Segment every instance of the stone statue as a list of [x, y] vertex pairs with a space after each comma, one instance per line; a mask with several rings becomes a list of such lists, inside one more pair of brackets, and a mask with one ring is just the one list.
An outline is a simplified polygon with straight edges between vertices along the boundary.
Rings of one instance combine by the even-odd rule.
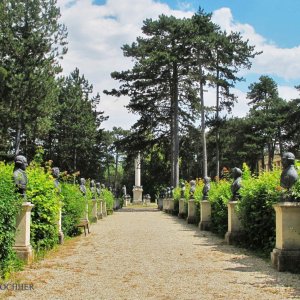
[[232, 176], [234, 180], [234, 181], [231, 186], [232, 198], [230, 201], [235, 201], [239, 200], [240, 196], [239, 192], [242, 185], [241, 186], [242, 176], [242, 172], [238, 167], [237, 169], [236, 167], [232, 169]]
[[283, 170], [281, 174], [280, 184], [281, 186], [282, 187], [289, 190], [296, 182], [298, 179], [298, 174], [295, 168], [295, 157], [293, 153], [289, 152], [285, 152], [282, 157], [282, 160]]
[[173, 198], [173, 192], [174, 188], [172, 185], [170, 188], [170, 197], [168, 198]]
[[185, 183], [183, 181], [180, 183], [181, 197], [182, 198], [184, 198], [185, 188], [186, 190]]
[[60, 183], [59, 184], [60, 171], [58, 167], [53, 167], [52, 170], [52, 174], [55, 179], [54, 182], [54, 184], [60, 194], [61, 190]]
[[98, 196], [99, 197], [100, 197], [101, 191], [101, 189], [100, 182], [97, 182], [96, 185], [96, 192]]
[[203, 194], [203, 200], [208, 200], [208, 193], [210, 189], [210, 184], [211, 178], [209, 177], [204, 177], [204, 181]]
[[96, 193], [95, 182], [96, 181], [92, 180], [90, 182], [90, 188], [92, 195], [92, 199], [96, 199]]
[[80, 178], [80, 191], [82, 192], [83, 196], [86, 196], [86, 188], [85, 184], [86, 182], [85, 178]]
[[126, 187], [124, 184], [122, 188], [122, 193], [124, 197], [128, 194], [127, 193]]
[[26, 196], [26, 191], [28, 180], [26, 172], [26, 167], [28, 166], [26, 157], [22, 156], [23, 155], [20, 155], [16, 156], [14, 161], [15, 163], [14, 171], [13, 173], [13, 177], [15, 184], [17, 188], [18, 193], [20, 193], [24, 198], [25, 200]]
[[169, 198], [170, 198], [170, 187], [167, 187], [166, 190], [166, 197]]
[[191, 180], [190, 183], [190, 198], [193, 199], [194, 199], [194, 195], [196, 187], [196, 182], [195, 180]]
[[160, 191], [160, 197], [161, 199], [166, 198], [166, 188], [162, 188]]

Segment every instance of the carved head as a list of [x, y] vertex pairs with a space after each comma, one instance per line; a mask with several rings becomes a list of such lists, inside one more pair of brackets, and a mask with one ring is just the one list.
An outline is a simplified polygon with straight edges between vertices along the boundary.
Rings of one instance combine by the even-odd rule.
[[232, 169], [232, 175], [234, 179], [236, 179], [242, 176], [242, 172], [241, 169], [240, 169], [236, 167]]
[[23, 170], [26, 170], [26, 168], [28, 165], [26, 157], [21, 155], [17, 155], [15, 158], [14, 163], [15, 161], [15, 166]]
[[204, 177], [204, 182], [205, 184], [209, 184], [211, 180], [211, 178], [209, 177]]
[[100, 188], [100, 182], [97, 182], [96, 184], [96, 188]]
[[52, 174], [54, 178], [59, 178], [60, 174], [60, 171], [58, 167], [53, 167], [52, 170]]
[[90, 186], [91, 188], [95, 187], [95, 181], [93, 180], [90, 181]]
[[289, 152], [285, 152], [282, 157], [282, 164], [284, 168], [285, 168], [291, 165], [294, 165], [295, 161], [295, 155], [293, 153]]
[[80, 185], [85, 185], [86, 181], [85, 178], [80, 178]]

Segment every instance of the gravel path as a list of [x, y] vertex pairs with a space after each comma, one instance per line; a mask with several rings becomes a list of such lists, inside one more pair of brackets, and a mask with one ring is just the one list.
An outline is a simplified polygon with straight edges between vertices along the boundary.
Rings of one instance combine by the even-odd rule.
[[66, 243], [44, 260], [21, 272], [17, 275], [21, 283], [34, 284], [34, 291], [17, 291], [6, 293], [0, 290], [0, 297], [6, 295], [6, 299], [70, 299], [74, 300], [79, 299], [171, 299], [209, 299], [300, 299], [300, 275], [278, 272], [271, 268], [270, 263], [250, 255], [245, 250], [225, 245], [223, 240], [208, 232], [200, 232], [195, 225], [188, 225], [184, 221], [154, 209], [142, 210], [123, 209], [91, 226], [91, 234], [86, 237], [83, 235]]

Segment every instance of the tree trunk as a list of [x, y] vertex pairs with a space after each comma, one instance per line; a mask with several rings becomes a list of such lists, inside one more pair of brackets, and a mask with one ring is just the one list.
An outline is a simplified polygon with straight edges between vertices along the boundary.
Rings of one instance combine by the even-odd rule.
[[115, 167], [114, 186], [116, 192], [117, 190], [117, 183], [118, 167], [118, 162], [119, 156], [117, 151], [116, 154], [116, 160]]
[[178, 114], [179, 105], [178, 100], [178, 73], [177, 64], [173, 62], [173, 82], [174, 102], [174, 176], [173, 187], [175, 187], [179, 186], [179, 135]]
[[[220, 175], [220, 162], [219, 143], [219, 81], [218, 83], [219, 77], [219, 72], [218, 65], [217, 66], [217, 76], [216, 95], [216, 122], [217, 120], [216, 127], [216, 176], [217, 180], [219, 179]], [[216, 63], [218, 64], [218, 62]]]
[[22, 121], [21, 114], [19, 114], [17, 124], [16, 136], [15, 141], [15, 155], [17, 156], [19, 154], [20, 148], [21, 137]]

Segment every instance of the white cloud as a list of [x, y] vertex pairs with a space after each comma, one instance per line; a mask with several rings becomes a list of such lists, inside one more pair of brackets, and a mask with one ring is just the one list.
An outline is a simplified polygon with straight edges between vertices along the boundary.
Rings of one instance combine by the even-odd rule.
[[[102, 94], [102, 90], [115, 88], [119, 84], [110, 78], [110, 72], [115, 71], [127, 70], [132, 64], [131, 59], [123, 57], [121, 46], [135, 41], [137, 36], [141, 35], [141, 27], [145, 18], [157, 18], [159, 14], [173, 15], [177, 17], [189, 17], [193, 13], [186, 11], [188, 1], [181, 1], [181, 10], [172, 10], [167, 5], [151, 0], [109, 0], [103, 5], [95, 5], [92, 0], [58, 0], [58, 4], [61, 9], [62, 17], [60, 21], [66, 25], [68, 29], [69, 51], [62, 61], [64, 73], [68, 74], [77, 67], [94, 86], [94, 91], [101, 94], [100, 109], [104, 111], [111, 118], [102, 125], [109, 129], [116, 125], [128, 129], [133, 124], [137, 117], [129, 113], [124, 107], [128, 102], [127, 98], [118, 99]], [[248, 72], [278, 76], [287, 80], [292, 79], [300, 79], [300, 46], [290, 49], [280, 48], [257, 33], [251, 25], [236, 22], [229, 8], [222, 8], [214, 12], [213, 21], [229, 32], [234, 31], [240, 31], [250, 44], [255, 45], [257, 50], [265, 52], [256, 58], [250, 71], [244, 70], [243, 76], [247, 76]], [[245, 93], [236, 90], [240, 100], [233, 110], [238, 115], [244, 115], [248, 109], [245, 99]], [[279, 89], [286, 99], [298, 97], [297, 92], [291, 87], [280, 85]], [[213, 103], [213, 93], [209, 92], [207, 96], [208, 103]]]

